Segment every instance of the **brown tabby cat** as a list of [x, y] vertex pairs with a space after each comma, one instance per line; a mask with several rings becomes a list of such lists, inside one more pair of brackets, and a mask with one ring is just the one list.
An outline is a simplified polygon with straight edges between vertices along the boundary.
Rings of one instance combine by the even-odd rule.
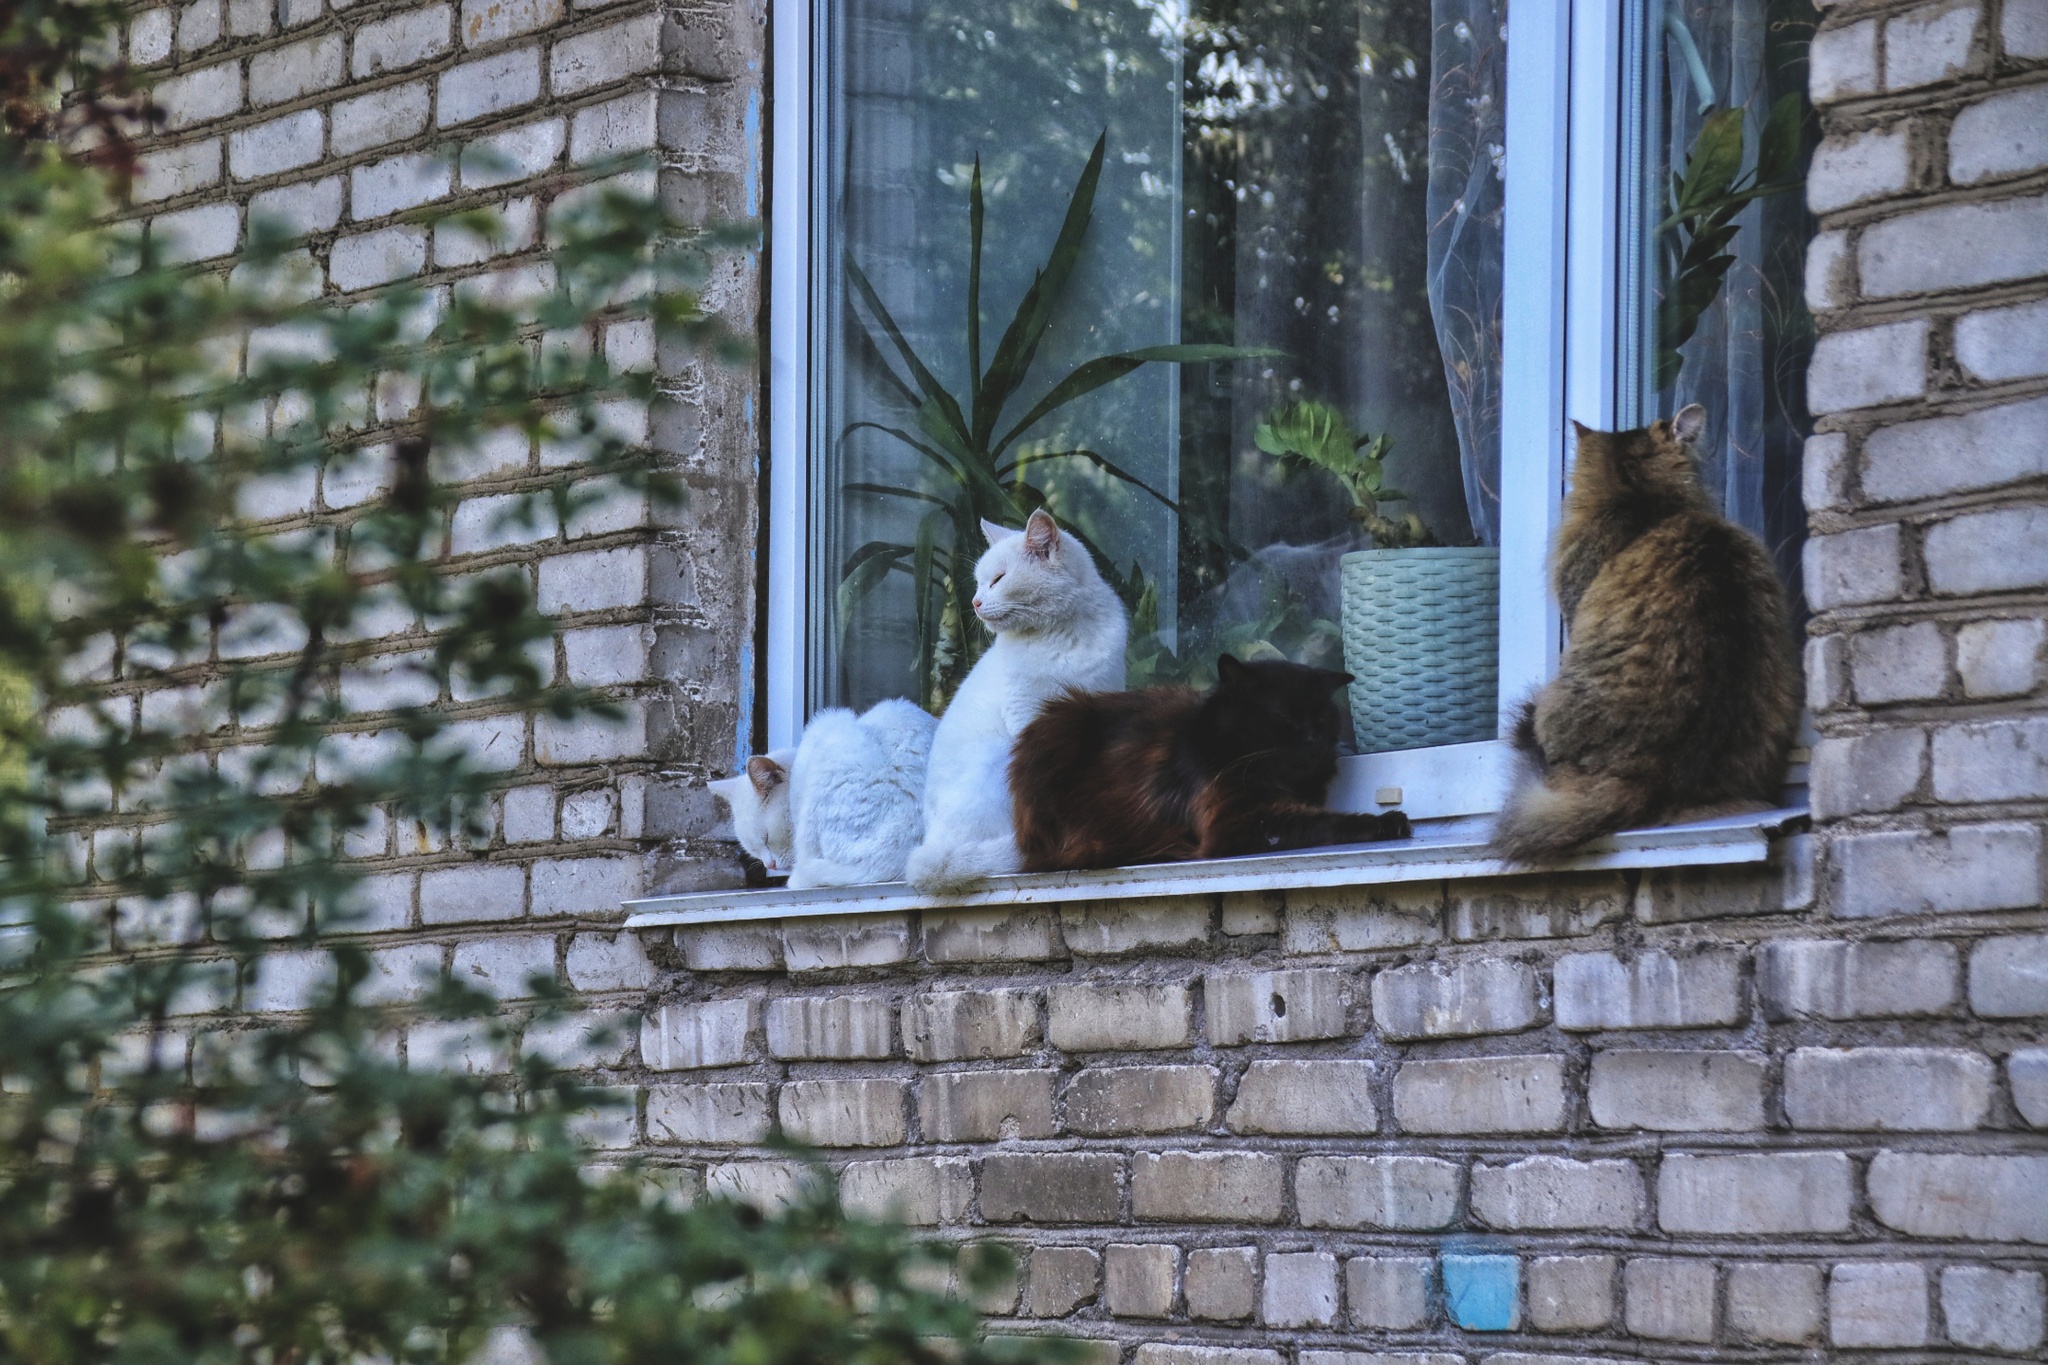
[[1016, 833], [1025, 871], [1102, 868], [1139, 863], [1232, 856], [1332, 843], [1406, 838], [1411, 829], [1404, 813], [1352, 814], [1329, 810], [1321, 804], [1335, 772], [1339, 714], [1331, 693], [1351, 680], [1349, 674], [1278, 661], [1245, 663], [1227, 654], [1218, 658], [1219, 683], [1207, 693], [1176, 686], [1110, 693], [1072, 692], [1046, 706], [1019, 736], [1009, 768]]
[[1523, 712], [1514, 739], [1525, 763], [1494, 832], [1494, 848], [1507, 859], [1528, 860], [1556, 854], [1597, 835], [1633, 826], [1769, 804], [1778, 796], [1798, 716], [1797, 671], [1781, 587], [1769, 554], [1754, 536], [1718, 515], [1701, 483], [1691, 445], [1704, 428], [1705, 409], [1690, 404], [1669, 421], [1612, 434], [1578, 427], [1578, 459], [1551, 557], [1554, 586], [1571, 634], [1559, 673]]

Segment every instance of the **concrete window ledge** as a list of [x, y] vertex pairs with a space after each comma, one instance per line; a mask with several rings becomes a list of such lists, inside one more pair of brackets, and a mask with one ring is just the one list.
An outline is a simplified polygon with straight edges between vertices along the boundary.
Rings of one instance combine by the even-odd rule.
[[1415, 838], [1397, 843], [1336, 846], [1250, 857], [1147, 865], [1098, 871], [1032, 874], [998, 878], [974, 892], [944, 897], [924, 897], [901, 882], [854, 888], [722, 890], [625, 901], [627, 929], [890, 913], [914, 910], [972, 909], [1306, 888], [1363, 887], [1425, 881], [1478, 879], [1538, 873], [1760, 864], [1768, 861], [1772, 837], [1804, 826], [1808, 817], [1804, 808], [1789, 807], [1765, 812], [1628, 831], [1591, 843], [1572, 857], [1542, 865], [1509, 864], [1488, 855], [1484, 821], [1458, 821], [1419, 830]]

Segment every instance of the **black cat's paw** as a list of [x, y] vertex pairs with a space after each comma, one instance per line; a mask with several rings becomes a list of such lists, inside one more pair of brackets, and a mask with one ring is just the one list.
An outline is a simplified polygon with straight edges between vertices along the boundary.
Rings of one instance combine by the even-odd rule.
[[1397, 810], [1378, 815], [1378, 838], [1386, 840], [1406, 839], [1412, 837], [1413, 830], [1410, 818], [1403, 812]]

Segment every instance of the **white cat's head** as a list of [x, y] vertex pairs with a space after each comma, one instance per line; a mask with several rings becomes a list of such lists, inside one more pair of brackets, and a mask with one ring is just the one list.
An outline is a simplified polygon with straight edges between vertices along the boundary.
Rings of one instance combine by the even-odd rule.
[[723, 801], [731, 811], [735, 833], [742, 848], [772, 874], [786, 874], [794, 864], [789, 774], [794, 755], [792, 749], [751, 757], [740, 775], [707, 783], [709, 792]]
[[1085, 547], [1071, 534], [1060, 529], [1050, 515], [1041, 509], [1033, 512], [1021, 532], [982, 520], [981, 527], [991, 546], [974, 566], [977, 589], [972, 606], [980, 619], [996, 632], [1029, 633], [1068, 624], [1091, 607], [1101, 591], [1102, 579]]

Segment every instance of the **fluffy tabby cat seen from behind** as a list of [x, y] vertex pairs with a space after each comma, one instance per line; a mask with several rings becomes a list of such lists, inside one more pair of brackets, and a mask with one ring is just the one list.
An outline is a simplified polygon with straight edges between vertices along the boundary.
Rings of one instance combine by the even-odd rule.
[[1766, 807], [1778, 797], [1798, 716], [1798, 673], [1782, 590], [1770, 556], [1755, 536], [1719, 515], [1702, 485], [1692, 448], [1705, 425], [1705, 410], [1696, 404], [1644, 429], [1609, 433], [1578, 427], [1578, 458], [1552, 553], [1552, 580], [1570, 633], [1559, 673], [1523, 712], [1513, 738], [1523, 765], [1495, 829], [1494, 846], [1507, 859], [1530, 860], [1557, 854], [1598, 835], [1633, 826]]
[[1106, 693], [1073, 692], [1051, 703], [1021, 734], [1009, 768], [1018, 843], [1026, 871], [1095, 868], [1195, 858], [1224, 857], [1325, 844], [1407, 838], [1410, 824], [1403, 813], [1353, 814], [1326, 809], [1324, 798], [1335, 773], [1340, 714], [1331, 694], [1351, 679], [1344, 673], [1278, 661], [1243, 662], [1227, 654], [1218, 659], [1219, 682], [1209, 693], [1175, 686]]

